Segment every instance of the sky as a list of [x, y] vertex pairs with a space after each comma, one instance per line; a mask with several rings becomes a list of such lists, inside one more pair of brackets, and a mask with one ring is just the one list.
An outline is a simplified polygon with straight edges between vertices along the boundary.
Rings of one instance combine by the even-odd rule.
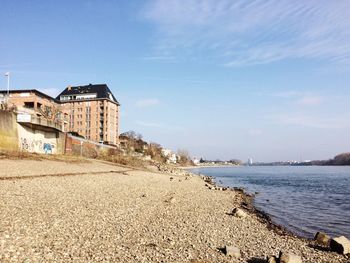
[[11, 89], [36, 89], [56, 97], [67, 85], [78, 85], [104, 83], [108, 85], [121, 104], [120, 132], [131, 130], [141, 133], [146, 141], [159, 143], [172, 150], [185, 149], [193, 156], [209, 159], [235, 159], [260, 161], [328, 159], [339, 153], [350, 151], [350, 31], [350, 1], [346, 0], [200, 0], [137, 0], [131, 1], [113, 0], [37, 1], [2, 0], [0, 12], [0, 71], [3, 77], [0, 81], [0, 89], [6, 89], [5, 72], [11, 72]]

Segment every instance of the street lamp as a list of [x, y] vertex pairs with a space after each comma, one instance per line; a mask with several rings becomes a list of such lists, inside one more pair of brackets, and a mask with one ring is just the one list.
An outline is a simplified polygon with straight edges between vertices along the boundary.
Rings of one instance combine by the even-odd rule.
[[7, 96], [9, 97], [10, 83], [10, 72], [6, 72], [5, 75], [7, 78]]

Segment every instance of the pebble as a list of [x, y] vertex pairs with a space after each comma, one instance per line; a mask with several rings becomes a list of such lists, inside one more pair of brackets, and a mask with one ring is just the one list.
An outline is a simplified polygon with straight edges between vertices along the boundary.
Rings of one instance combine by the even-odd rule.
[[331, 239], [330, 243], [330, 247], [332, 251], [338, 252], [338, 253], [346, 255], [346, 254], [350, 254], [350, 240], [345, 237], [346, 236], [342, 236], [338, 237]]
[[236, 258], [240, 258], [241, 256], [241, 254], [240, 249], [234, 246], [226, 246], [225, 249], [225, 254], [228, 256]]
[[325, 246], [329, 246], [330, 242], [330, 236], [329, 236], [326, 234], [322, 232], [317, 232], [314, 238], [315, 241], [320, 245]]

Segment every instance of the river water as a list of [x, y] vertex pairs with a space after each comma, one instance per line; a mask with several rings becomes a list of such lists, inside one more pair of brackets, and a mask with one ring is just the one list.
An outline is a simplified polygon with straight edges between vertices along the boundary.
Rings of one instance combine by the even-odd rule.
[[191, 169], [191, 171], [198, 174], [213, 176], [218, 184], [223, 186], [242, 187], [249, 193], [259, 192], [255, 195], [254, 206], [267, 213], [274, 222], [285, 227], [297, 235], [309, 238], [312, 238], [317, 231], [323, 231], [333, 236], [344, 235], [350, 238], [350, 166], [240, 166], [238, 167], [202, 168]]

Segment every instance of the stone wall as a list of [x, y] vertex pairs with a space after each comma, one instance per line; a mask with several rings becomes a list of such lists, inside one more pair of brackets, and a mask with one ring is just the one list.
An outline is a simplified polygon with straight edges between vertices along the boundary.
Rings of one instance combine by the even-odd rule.
[[17, 126], [16, 117], [14, 113], [2, 110], [0, 110], [0, 148], [10, 150], [19, 150]]

